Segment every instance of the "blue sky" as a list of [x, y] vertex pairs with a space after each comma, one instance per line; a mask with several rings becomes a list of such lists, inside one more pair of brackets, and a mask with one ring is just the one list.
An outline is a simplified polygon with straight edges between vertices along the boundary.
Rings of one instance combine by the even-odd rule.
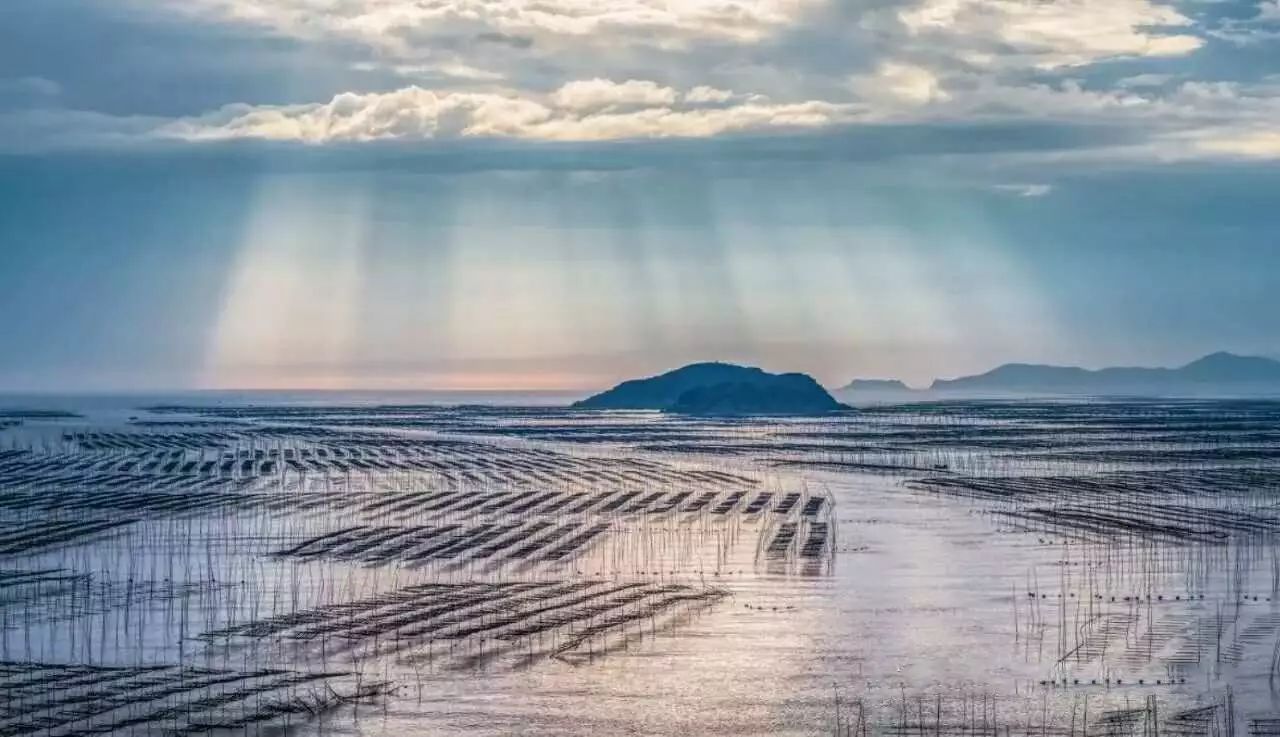
[[810, 372], [832, 386], [858, 376], [900, 376], [918, 384], [1015, 360], [1087, 364], [1176, 364], [1217, 349], [1280, 355], [1280, 207], [1280, 5], [1274, 0], [1165, 3], [1152, 0], [756, 0], [433, 0], [9, 0], [0, 9], [0, 389], [26, 390], [230, 387], [427, 388], [587, 388], [709, 357]]

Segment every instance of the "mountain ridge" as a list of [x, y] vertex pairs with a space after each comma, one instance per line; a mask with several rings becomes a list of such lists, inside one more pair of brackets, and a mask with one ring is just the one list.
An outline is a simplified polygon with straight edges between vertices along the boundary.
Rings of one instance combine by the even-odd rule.
[[[1203, 394], [1217, 392], [1231, 394], [1280, 394], [1280, 361], [1260, 356], [1245, 356], [1219, 350], [1175, 368], [1125, 366], [1088, 369], [1080, 367], [1025, 363], [1007, 363], [980, 374], [947, 379], [936, 379], [927, 390], [912, 390], [902, 385], [907, 392], [954, 393], [1007, 393], [1116, 395]], [[880, 387], [886, 380], [855, 380], [843, 389], [856, 392], [860, 387], [869, 393], [901, 393], [901, 389]]]
[[903, 381], [896, 379], [878, 379], [856, 378], [846, 385], [838, 389], [838, 391], [862, 391], [892, 393], [897, 392], [912, 392], [917, 390], [907, 385]]

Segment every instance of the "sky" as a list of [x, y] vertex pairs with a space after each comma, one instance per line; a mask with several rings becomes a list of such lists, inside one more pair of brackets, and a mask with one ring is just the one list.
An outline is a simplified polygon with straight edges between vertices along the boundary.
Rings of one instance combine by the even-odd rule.
[[136, 391], [202, 388], [427, 389], [591, 389], [703, 359], [809, 372], [830, 387], [858, 377], [897, 377], [918, 385], [1015, 361], [1085, 365], [1178, 365], [1215, 350], [1280, 355], [1280, 0], [26, 0], [0, 2], [0, 391]]

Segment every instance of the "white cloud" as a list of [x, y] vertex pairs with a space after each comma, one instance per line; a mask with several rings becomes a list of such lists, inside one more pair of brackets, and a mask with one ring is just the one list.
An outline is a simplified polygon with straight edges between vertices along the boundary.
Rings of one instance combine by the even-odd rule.
[[[442, 141], [471, 138], [572, 142], [670, 138], [705, 138], [734, 133], [781, 133], [874, 123], [923, 124], [933, 123], [1038, 122], [1105, 126], [1117, 130], [1142, 131], [1140, 138], [1119, 148], [1101, 142], [1094, 150], [1120, 159], [1175, 160], [1190, 158], [1275, 158], [1280, 156], [1280, 81], [1253, 84], [1192, 82], [1170, 85], [1091, 90], [1070, 79], [1056, 84], [1002, 85], [980, 75], [932, 77], [914, 67], [910, 72], [889, 68], [860, 81], [867, 86], [877, 81], [882, 96], [854, 101], [818, 100], [785, 101], [709, 88], [680, 90], [644, 80], [582, 80], [543, 94], [512, 90], [466, 91], [409, 86], [384, 93], [342, 93], [325, 102], [284, 106], [233, 104], [202, 115], [173, 119], [116, 117], [77, 111], [31, 111], [0, 116], [0, 134], [23, 149], [95, 145], [133, 145], [159, 140], [191, 143], [251, 139], [316, 145], [376, 141]], [[1026, 196], [1045, 195], [1038, 184], [1010, 184], [1005, 191]], [[1086, 150], [1054, 156], [1088, 157]], [[952, 92], [942, 88], [947, 79], [956, 86]]]
[[[236, 110], [244, 119], [217, 126], [224, 136], [241, 129], [292, 140], [383, 138], [408, 125], [418, 135], [445, 136], [457, 126], [436, 117], [464, 117], [463, 136], [494, 127], [505, 132], [510, 112], [495, 117], [484, 110], [516, 110], [516, 118], [543, 116], [545, 123], [515, 126], [516, 134], [614, 136], [609, 132], [637, 124], [650, 137], [665, 127], [687, 130], [715, 120], [712, 130], [747, 113], [821, 104], [843, 112], [860, 107], [863, 120], [1047, 117], [1059, 111], [1073, 118], [1096, 113], [1097, 108], [1143, 107], [1153, 95], [1138, 95], [1155, 79], [1141, 73], [1112, 89], [1084, 90], [1060, 80], [1028, 84], [1029, 76], [1048, 77], [1112, 58], [1181, 56], [1202, 45], [1190, 18], [1160, 0], [894, 0], [890, 3], [845, 4], [840, 0], [184, 0], [127, 0], [135, 4], [191, 14], [199, 21], [233, 22], [287, 36], [355, 58], [346, 62], [375, 76], [376, 98], [356, 88], [351, 94], [376, 106], [357, 120], [330, 109], [334, 103]], [[413, 97], [414, 103], [395, 109], [395, 121], [384, 107]], [[383, 90], [413, 85], [421, 94]], [[184, 124], [208, 136], [206, 125]], [[851, 53], [834, 53], [837, 40]]]
[[[784, 133], [872, 123], [924, 124], [1020, 121], [1091, 125], [1142, 133], [1124, 144], [1106, 143], [1068, 151], [1008, 154], [1010, 161], [1061, 163], [1171, 161], [1194, 159], [1280, 159], [1280, 81], [1249, 84], [1196, 82], [1121, 90], [1088, 90], [1077, 83], [1004, 85], [973, 77], [955, 81], [969, 87], [922, 104], [892, 96], [888, 101], [839, 102], [820, 100], [774, 102], [760, 96], [667, 88], [635, 81], [563, 87], [551, 93], [435, 90], [412, 86], [381, 93], [343, 93], [324, 103], [279, 106], [238, 104], [186, 118], [120, 117], [73, 110], [34, 110], [0, 113], [0, 148], [25, 152], [71, 147], [129, 147], [169, 140], [173, 145], [248, 139], [317, 145], [374, 141], [444, 141], [468, 138], [574, 142], [669, 138], [704, 138], [737, 133]], [[1032, 182], [998, 185], [997, 190], [1028, 197], [1048, 195], [1047, 185]]]
[[[201, 16], [262, 26], [283, 34], [301, 38], [327, 37], [360, 42], [406, 55], [414, 51], [414, 40], [468, 31], [577, 37], [598, 35], [643, 38], [656, 45], [678, 45], [694, 39], [715, 39], [739, 42], [755, 42], [793, 21], [808, 0], [336, 0], [184, 0], [181, 9]], [[165, 5], [159, 0], [133, 0], [144, 5]]]
[[1234, 158], [1280, 160], [1280, 129], [1228, 129], [1211, 129], [1197, 132], [1191, 136], [1193, 149], [1212, 155], [1221, 155]]
[[322, 104], [282, 106], [232, 105], [206, 115], [172, 121], [155, 129], [155, 136], [192, 141], [257, 139], [315, 144], [385, 140], [422, 140], [464, 138], [501, 138], [552, 141], [600, 141], [641, 138], [706, 137], [736, 132], [822, 127], [856, 120], [862, 111], [859, 106], [818, 101], [773, 104], [752, 100], [714, 108], [681, 106], [676, 90], [634, 80], [619, 84], [598, 80], [569, 84], [544, 97], [507, 93], [433, 91], [413, 86], [385, 93], [344, 93]]
[[385, 69], [402, 78], [409, 79], [450, 79], [468, 81], [499, 81], [503, 79], [503, 74], [475, 67], [458, 61], [416, 64], [394, 64], [387, 66], [372, 62], [365, 61], [353, 64], [352, 68], [358, 71], [373, 72]]
[[898, 18], [912, 35], [934, 37], [955, 50], [962, 59], [978, 64], [1029, 66], [1044, 69], [1088, 64], [1109, 58], [1182, 56], [1198, 49], [1204, 41], [1196, 36], [1167, 29], [1191, 26], [1191, 20], [1169, 6], [1141, 0], [924, 0], [917, 5], [898, 13]]
[[705, 85], [701, 85], [693, 88], [684, 94], [683, 98], [685, 102], [692, 104], [723, 104], [735, 98], [735, 94], [731, 91], [719, 89]]
[[939, 78], [929, 69], [919, 66], [895, 62], [886, 62], [881, 64], [874, 74], [855, 76], [852, 85], [854, 90], [864, 98], [874, 100], [886, 100], [914, 105], [920, 105], [945, 99], [949, 96], [941, 87]]
[[590, 113], [650, 107], [668, 107], [676, 103], [677, 93], [673, 88], [658, 85], [652, 81], [630, 80], [620, 83], [598, 78], [587, 80], [571, 81], [552, 93], [551, 100], [557, 107], [581, 113]]
[[157, 128], [156, 135], [195, 141], [239, 139], [258, 139], [316, 144], [339, 141], [359, 141], [448, 138], [464, 136], [508, 136], [546, 119], [549, 111], [539, 103], [517, 97], [483, 93], [437, 92], [413, 86], [386, 93], [342, 93], [326, 103], [285, 106], [232, 105], [201, 117], [181, 119]]

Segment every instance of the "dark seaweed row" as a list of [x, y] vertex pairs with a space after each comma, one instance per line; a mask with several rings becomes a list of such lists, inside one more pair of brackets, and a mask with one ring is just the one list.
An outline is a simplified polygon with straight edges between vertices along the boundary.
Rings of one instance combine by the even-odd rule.
[[993, 513], [1030, 529], [1050, 529], [1068, 534], [1101, 538], [1133, 536], [1183, 542], [1220, 543], [1232, 537], [1280, 533], [1280, 517], [1270, 505], [1271, 492], [1280, 487], [1280, 470], [1222, 469], [1127, 472], [1074, 476], [1016, 477], [983, 478], [960, 476], [931, 478], [907, 483], [914, 488], [998, 503]]
[[509, 641], [569, 628], [577, 639], [588, 633], [594, 634], [640, 616], [653, 616], [684, 602], [716, 599], [724, 593], [685, 586], [638, 583], [613, 584], [597, 581], [489, 584], [429, 584], [409, 587], [376, 598], [327, 606], [253, 622], [204, 635], [206, 639], [275, 637], [304, 642], [327, 636], [354, 642], [377, 638], [403, 649], [422, 639], [462, 640], [478, 636]]
[[610, 527], [609, 523], [603, 522], [592, 525], [569, 523], [554, 527], [544, 520], [530, 523], [427, 526], [373, 526], [359, 525], [328, 532], [303, 541], [291, 547], [277, 551], [277, 555], [306, 559], [329, 558], [381, 563], [394, 560], [409, 563], [467, 558], [496, 558], [560, 561], [580, 552], [592, 541]]
[[114, 667], [28, 663], [4, 663], [0, 668], [0, 693], [6, 695], [0, 707], [0, 737], [45, 733], [76, 737], [82, 735], [116, 733], [135, 727], [158, 725], [181, 732], [198, 731], [226, 723], [228, 718], [247, 724], [263, 720], [263, 706], [273, 715], [277, 713], [270, 705], [297, 699], [295, 689], [305, 685], [346, 675], [342, 673], [302, 673], [271, 669], [251, 671], [228, 671], [176, 666]]
[[0, 555], [15, 555], [35, 552], [68, 544], [82, 543], [97, 534], [111, 529], [131, 524], [135, 519], [114, 519], [112, 520], [88, 520], [42, 521], [24, 524], [0, 526]]

